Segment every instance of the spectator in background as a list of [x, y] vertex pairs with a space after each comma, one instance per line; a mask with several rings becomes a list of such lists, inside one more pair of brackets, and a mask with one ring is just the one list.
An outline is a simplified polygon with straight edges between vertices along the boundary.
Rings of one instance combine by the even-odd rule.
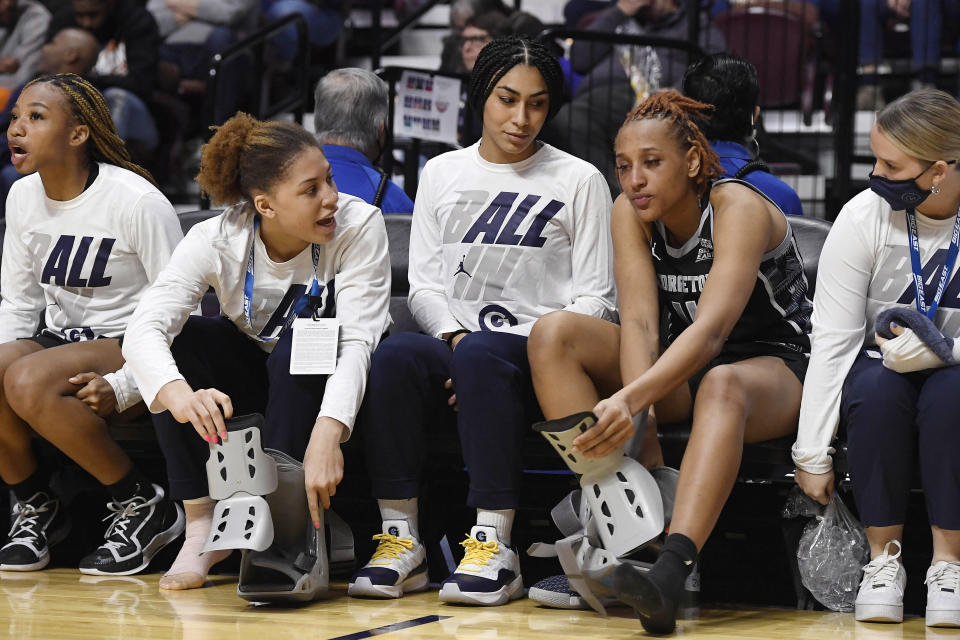
[[[616, 4], [600, 12], [588, 27], [589, 31], [653, 36], [686, 41], [689, 30], [685, 2], [678, 0], [619, 0]], [[625, 70], [623, 64], [616, 64], [616, 58], [621, 56], [620, 48], [613, 45], [580, 40], [573, 43], [570, 53], [571, 64], [576, 72], [588, 75], [580, 91], [587, 91], [612, 84], [625, 87], [637, 79], [627, 77], [630, 70]], [[649, 92], [670, 87], [679, 88], [687, 64], [684, 52], [660, 47], [651, 50], [632, 46], [634, 57], [646, 59], [636, 61], [636, 65], [648, 67], [648, 71], [640, 81], [647, 85]], [[701, 16], [699, 45], [709, 54], [727, 49], [724, 37], [705, 16]], [[641, 87], [635, 87], [633, 91], [640, 92]]]
[[451, 33], [445, 38], [441, 55], [440, 70], [450, 73], [465, 73], [467, 69], [463, 68], [460, 36], [470, 17], [491, 11], [498, 11], [505, 15], [511, 15], [511, 10], [500, 0], [452, 0], [450, 10], [450, 21]]
[[[522, 11], [516, 11], [508, 18], [508, 33], [532, 40], [536, 40], [546, 27], [540, 19], [530, 13]], [[569, 94], [574, 94], [583, 78], [581, 74], [573, 73], [569, 60], [565, 57], [562, 49], [554, 41], [544, 43], [550, 51], [556, 55], [561, 67]]]
[[[857, 96], [857, 109], [872, 110], [883, 108], [884, 102], [880, 91], [877, 67], [883, 58], [884, 23], [891, 17], [909, 20], [912, 57], [913, 84], [915, 88], [933, 88], [938, 76], [941, 59], [942, 28], [944, 24], [956, 26], [960, 21], [960, 0], [861, 0], [859, 59], [861, 69], [860, 85]], [[822, 10], [837, 13], [839, 0], [821, 0]]]
[[157, 147], [159, 141], [155, 124], [146, 106], [155, 86], [159, 39], [156, 22], [138, 0], [72, 0], [71, 4], [57, 11], [51, 20], [48, 32], [48, 40], [65, 28], [74, 27], [89, 31], [102, 45], [96, 63], [86, 78], [102, 92], [107, 102], [118, 133], [135, 157], [140, 159]]
[[176, 64], [182, 77], [194, 79], [205, 77], [209, 68], [210, 62], [214, 55], [230, 46], [237, 38], [256, 29], [259, 13], [258, 0], [148, 0], [146, 6], [156, 21], [162, 43], [159, 48], [159, 58]]
[[357, 68], [342, 68], [330, 72], [318, 82], [315, 93], [314, 127], [317, 138], [323, 148], [323, 153], [330, 165], [333, 177], [339, 191], [358, 197], [388, 213], [412, 213], [414, 204], [401, 188], [389, 180], [388, 176], [373, 165], [381, 156], [386, 135], [389, 93], [387, 84], [372, 72]]
[[44, 42], [51, 15], [44, 6], [33, 0], [0, 0], [0, 107], [5, 105], [11, 91], [32, 78], [41, 56], [41, 48]]
[[[344, 0], [261, 0], [261, 9], [264, 22], [268, 24], [274, 22], [292, 14], [300, 14], [305, 18], [308, 28], [308, 37], [312, 45], [318, 47], [325, 47], [334, 43], [341, 34], [343, 26], [341, 11]], [[294, 41], [297, 36], [293, 35]]]
[[504, 14], [498, 11], [491, 11], [475, 15], [468, 19], [461, 33], [461, 62], [463, 69], [467, 72], [472, 72], [475, 63], [480, 50], [494, 39], [508, 34], [509, 30], [508, 19]]
[[564, 7], [563, 12], [566, 25], [571, 28], [585, 28], [599, 12], [616, 4], [616, 0], [569, 0]]
[[100, 45], [91, 33], [78, 28], [66, 28], [57, 33], [50, 42], [42, 46], [40, 59], [32, 76], [28, 78], [11, 92], [7, 105], [0, 113], [0, 129], [4, 133], [0, 137], [0, 218], [5, 217], [6, 198], [13, 183], [23, 177], [10, 162], [10, 152], [7, 142], [7, 130], [10, 124], [12, 110], [24, 87], [37, 76], [72, 73], [85, 78], [96, 62], [100, 49]]
[[[544, 136], [547, 141], [595, 165], [604, 173], [612, 193], [619, 193], [620, 187], [614, 174], [611, 150], [617, 133], [626, 115], [637, 103], [656, 91], [670, 87], [679, 88], [688, 62], [688, 55], [681, 50], [664, 47], [617, 46], [603, 42], [580, 40], [573, 43], [569, 55], [573, 71], [585, 75], [570, 103], [563, 107]], [[588, 27], [589, 31], [653, 36], [681, 41], [687, 41], [689, 17], [681, 0], [618, 0], [614, 5], [601, 11]], [[706, 15], [700, 14], [699, 45], [707, 54], [727, 50], [726, 41]]]
[[723, 53], [711, 55], [689, 65], [683, 81], [683, 93], [697, 101], [712, 105], [714, 109], [707, 118], [694, 117], [694, 121], [708, 140], [719, 158], [724, 177], [737, 177], [754, 186], [767, 196], [786, 214], [803, 215], [802, 206], [798, 195], [790, 186], [770, 173], [765, 165], [749, 164], [762, 161], [751, 153], [746, 146], [755, 141], [756, 131], [760, 110], [758, 105], [759, 87], [756, 70], [750, 62], [733, 55]]

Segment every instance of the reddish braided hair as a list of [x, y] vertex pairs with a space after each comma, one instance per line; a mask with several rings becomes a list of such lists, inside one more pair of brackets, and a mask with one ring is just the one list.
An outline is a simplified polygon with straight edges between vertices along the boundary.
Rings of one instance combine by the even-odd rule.
[[673, 125], [671, 132], [678, 143], [686, 150], [692, 148], [696, 149], [700, 156], [700, 168], [698, 174], [693, 179], [698, 194], [702, 194], [709, 183], [724, 175], [718, 156], [711, 148], [706, 138], [693, 120], [694, 116], [704, 118], [706, 112], [712, 110], [712, 106], [685, 96], [675, 90], [671, 89], [653, 94], [632, 110], [628, 114], [621, 129], [634, 122], [652, 119], [666, 121]]

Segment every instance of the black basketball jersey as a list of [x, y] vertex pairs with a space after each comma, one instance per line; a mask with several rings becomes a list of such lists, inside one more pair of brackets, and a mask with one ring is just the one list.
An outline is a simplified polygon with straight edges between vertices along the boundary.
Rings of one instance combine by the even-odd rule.
[[[722, 353], [758, 354], [783, 350], [801, 353], [810, 353], [809, 331], [812, 305], [807, 296], [808, 285], [803, 269], [803, 264], [787, 217], [787, 232], [782, 242], [763, 256], [752, 293], [741, 316], [728, 337]], [[670, 247], [666, 240], [667, 232], [659, 220], [651, 226], [651, 249], [658, 282], [661, 317], [661, 339], [668, 346], [693, 322], [700, 296], [713, 264], [713, 226], [714, 212], [707, 196], [707, 204], [702, 214], [698, 231], [680, 248]], [[714, 185], [729, 182], [743, 184], [763, 196], [762, 192], [741, 180], [718, 180]]]

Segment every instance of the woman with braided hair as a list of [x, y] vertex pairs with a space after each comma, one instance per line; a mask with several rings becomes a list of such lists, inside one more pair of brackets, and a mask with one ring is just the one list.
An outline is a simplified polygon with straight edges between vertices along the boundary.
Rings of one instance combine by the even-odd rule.
[[[344, 471], [340, 443], [349, 438], [365, 387], [371, 354], [389, 325], [390, 269], [386, 230], [380, 210], [355, 197], [339, 193], [317, 138], [295, 123], [257, 120], [240, 112], [219, 127], [203, 149], [199, 184], [214, 202], [229, 205], [222, 214], [192, 227], [134, 313], [123, 352], [151, 412], [166, 462], [172, 497], [184, 501], [187, 520], [184, 545], [159, 587], [181, 591], [202, 586], [211, 567], [230, 551], [200, 552], [210, 530], [215, 505], [209, 495], [206, 465], [210, 443], [228, 437], [224, 418], [257, 412], [263, 414], [262, 445], [302, 460], [308, 506], [315, 528], [321, 524], [321, 509], [328, 508]], [[304, 348], [336, 352], [334, 373], [303, 375], [290, 371], [298, 317], [312, 317], [339, 323], [338, 337], [328, 344], [307, 344]], [[221, 317], [212, 318], [190, 315], [211, 287], [221, 304]]]
[[13, 108], [8, 139], [14, 166], [27, 177], [16, 182], [9, 193], [0, 277], [0, 379], [0, 476], [13, 489], [12, 530], [0, 553], [0, 570], [41, 570], [49, 561], [49, 547], [64, 538], [70, 529], [60, 500], [49, 487], [51, 469], [37, 458], [31, 448], [31, 428], [104, 484], [111, 497], [108, 508], [112, 513], [104, 544], [80, 561], [80, 571], [92, 574], [133, 574], [145, 569], [156, 552], [179, 535], [185, 525], [182, 511], [167, 498], [162, 488], [146, 479], [109, 435], [107, 424], [143, 410], [139, 393], [125, 366], [120, 345], [141, 293], [165, 265], [183, 234], [173, 208], [144, 169], [133, 163], [115, 129], [103, 96], [90, 83], [71, 73], [39, 78], [25, 87]]
[[530, 334], [529, 353], [535, 389], [545, 416], [551, 420], [591, 408], [599, 421], [574, 441], [574, 448], [590, 459], [605, 456], [624, 444], [634, 433], [633, 417], [646, 410], [662, 424], [692, 419], [692, 431], [682, 462], [670, 530], [660, 556], [648, 574], [624, 564], [614, 573], [618, 597], [638, 611], [644, 628], [656, 634], [674, 630], [677, 602], [685, 580], [711, 531], [736, 478], [744, 443], [783, 437], [796, 431], [804, 374], [809, 354], [810, 306], [801, 259], [787, 218], [775, 204], [754, 188], [737, 180], [716, 180], [722, 172], [717, 157], [692, 119], [709, 107], [671, 90], [650, 96], [627, 116], [615, 144], [617, 174], [623, 191], [614, 204], [612, 226], [621, 325], [563, 312], [551, 314], [539, 321]]
[[614, 298], [609, 231], [611, 198], [598, 169], [536, 139], [543, 125], [557, 111], [563, 94], [563, 77], [557, 60], [540, 44], [514, 37], [492, 40], [477, 56], [468, 93], [470, 102], [484, 120], [480, 142], [429, 160], [421, 175], [414, 211], [409, 252], [410, 310], [424, 333], [400, 333], [385, 340], [372, 359], [370, 386], [360, 416], [374, 496], [378, 498], [383, 524], [372, 560], [350, 580], [350, 595], [388, 598], [427, 588], [424, 546], [417, 527], [419, 485], [425, 466], [428, 439], [457, 432], [470, 479], [468, 505], [477, 509], [476, 524], [461, 544], [467, 552], [456, 571], [445, 581], [439, 596], [443, 601], [496, 606], [523, 595], [518, 554], [509, 546], [521, 472], [521, 445], [531, 423], [540, 418], [526, 355], [527, 335], [538, 317], [559, 309], [612, 320]]

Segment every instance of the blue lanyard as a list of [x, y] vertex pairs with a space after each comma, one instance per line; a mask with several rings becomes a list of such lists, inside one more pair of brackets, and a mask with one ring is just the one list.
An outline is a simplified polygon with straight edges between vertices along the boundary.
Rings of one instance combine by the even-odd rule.
[[[259, 229], [260, 220], [257, 216], [254, 221], [254, 235], [248, 259], [244, 285], [244, 296], [243, 307], [248, 326], [254, 338], [263, 342], [272, 342], [278, 340], [280, 335], [289, 328], [304, 305], [295, 302], [294, 313], [289, 314], [283, 324], [273, 337], [265, 337], [258, 334], [254, 331], [252, 321], [252, 302], [254, 283], [254, 254], [256, 239]], [[322, 292], [316, 277], [316, 273], [319, 261], [320, 246], [313, 243], [311, 252], [314, 271], [314, 277], [308, 295], [308, 301], [313, 307], [314, 316], [316, 316]]]
[[951, 241], [941, 273], [936, 292], [929, 308], [926, 307], [923, 272], [919, 249], [919, 240], [915, 213], [913, 209], [906, 209], [906, 216], [908, 228], [909, 244], [916, 297], [916, 305], [918, 310], [932, 320], [940, 303], [948, 279], [953, 270], [960, 247], [960, 210], [957, 214]]

